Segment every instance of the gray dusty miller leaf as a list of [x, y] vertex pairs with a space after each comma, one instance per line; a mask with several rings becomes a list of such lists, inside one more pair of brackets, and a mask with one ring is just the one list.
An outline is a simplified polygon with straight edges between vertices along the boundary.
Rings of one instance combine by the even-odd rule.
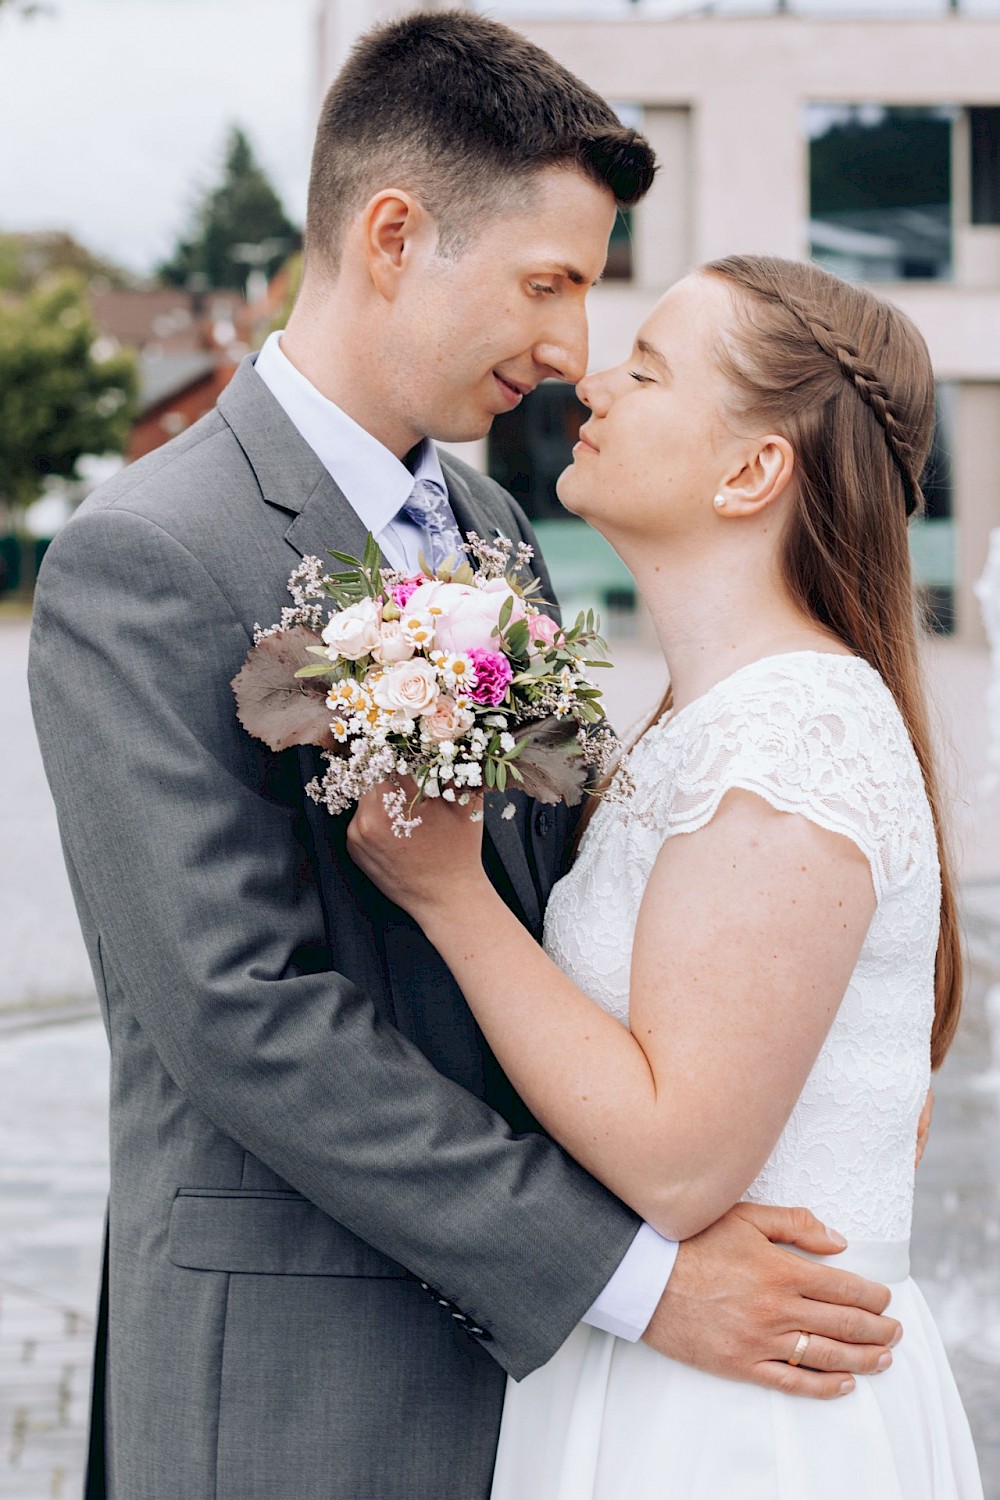
[[513, 763], [522, 777], [519, 787], [526, 795], [542, 803], [576, 806], [581, 801], [587, 781], [587, 767], [582, 759], [575, 720], [551, 717], [523, 727], [515, 733], [515, 740], [524, 743], [524, 748]]
[[321, 678], [296, 679], [297, 669], [314, 662], [307, 648], [323, 644], [317, 634], [300, 625], [261, 639], [250, 651], [240, 671], [231, 683], [236, 698], [239, 721], [247, 732], [277, 752], [297, 745], [312, 745], [325, 749], [336, 748], [329, 726], [330, 712], [325, 702], [329, 684]]

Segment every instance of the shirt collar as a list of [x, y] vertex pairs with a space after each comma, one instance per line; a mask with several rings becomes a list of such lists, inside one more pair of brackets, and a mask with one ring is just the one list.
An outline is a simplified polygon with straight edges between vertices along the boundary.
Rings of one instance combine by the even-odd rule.
[[269, 336], [256, 359], [255, 370], [304, 440], [316, 454], [368, 530], [377, 536], [407, 502], [417, 479], [433, 480], [448, 491], [436, 448], [427, 438], [419, 446], [413, 472], [380, 442], [325, 396], [294, 366], [282, 350], [280, 330]]

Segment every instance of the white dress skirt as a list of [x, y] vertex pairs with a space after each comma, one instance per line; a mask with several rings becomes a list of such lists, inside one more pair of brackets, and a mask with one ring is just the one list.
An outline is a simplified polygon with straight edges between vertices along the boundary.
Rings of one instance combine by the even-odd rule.
[[[642, 1343], [634, 1344], [581, 1324], [547, 1364], [518, 1383], [508, 1383], [491, 1500], [939, 1500], [943, 1497], [980, 1500], [983, 1493], [967, 1420], [934, 1322], [918, 1286], [908, 1277], [891, 1283], [891, 1312], [906, 1330], [888, 1372], [859, 1379], [853, 1394], [825, 1403], [728, 1381], [665, 1359]], [[847, 1253], [833, 1261], [872, 1277], [885, 1256]]]
[[545, 949], [583, 991], [627, 1026], [631, 951], [637, 914], [651, 868], [665, 839], [705, 826], [729, 789], [740, 788], [852, 840], [868, 859], [876, 898], [875, 915], [833, 1026], [772, 1156], [745, 1196], [757, 1202], [809, 1208], [850, 1242], [831, 1262], [892, 1287], [891, 1311], [905, 1329], [888, 1372], [858, 1379], [854, 1393], [825, 1403], [722, 1379], [668, 1360], [647, 1348], [580, 1324], [546, 1365], [507, 1389], [491, 1500], [982, 1500], [982, 1487], [969, 1428], [937, 1329], [908, 1268], [916, 1128], [928, 1084], [940, 886], [934, 830], [918, 764], [897, 706], [878, 674], [858, 657], [799, 651], [759, 661], [732, 674], [702, 697], [652, 726], [629, 754], [611, 795], [590, 821], [574, 866], [553, 891], [546, 916]]

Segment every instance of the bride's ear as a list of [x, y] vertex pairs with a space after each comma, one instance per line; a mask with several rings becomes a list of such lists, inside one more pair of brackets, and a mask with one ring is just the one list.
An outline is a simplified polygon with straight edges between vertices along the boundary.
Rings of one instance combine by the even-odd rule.
[[771, 434], [759, 440], [749, 452], [745, 452], [742, 467], [733, 470], [720, 487], [714, 501], [716, 512], [724, 518], [745, 518], [759, 514], [775, 504], [786, 491], [793, 477], [795, 466], [794, 450], [788, 440], [780, 436]]

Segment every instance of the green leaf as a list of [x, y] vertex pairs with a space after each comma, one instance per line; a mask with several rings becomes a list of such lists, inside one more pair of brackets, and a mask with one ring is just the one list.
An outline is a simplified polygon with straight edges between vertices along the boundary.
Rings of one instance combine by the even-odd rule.
[[506, 790], [507, 780], [507, 766], [501, 761], [496, 766], [496, 775], [495, 773], [496, 788], [501, 791]]
[[513, 596], [508, 596], [504, 601], [499, 614], [498, 621], [499, 632], [502, 633], [510, 621], [513, 610], [514, 602]]
[[311, 678], [332, 675], [334, 668], [332, 663], [328, 661], [324, 664], [317, 663], [304, 666], [297, 670], [294, 674], [296, 678]]
[[[506, 634], [505, 643], [511, 655], [520, 658], [527, 655], [530, 642], [529, 626], [525, 620], [519, 620], [510, 626]], [[512, 604], [512, 600], [507, 602]]]
[[484, 763], [484, 778], [487, 788], [495, 788], [496, 784], [496, 766], [492, 759], [487, 759]]

